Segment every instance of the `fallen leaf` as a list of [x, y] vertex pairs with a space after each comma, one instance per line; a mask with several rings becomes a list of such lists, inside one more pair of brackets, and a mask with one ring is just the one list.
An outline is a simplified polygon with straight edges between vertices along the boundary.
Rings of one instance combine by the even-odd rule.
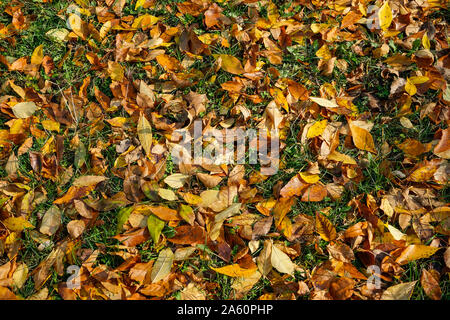
[[156, 261], [152, 267], [151, 278], [152, 283], [158, 282], [159, 281], [163, 279], [170, 273], [172, 266], [173, 261], [174, 259], [174, 255], [171, 249], [170, 248], [166, 248], [162, 250], [161, 250]]
[[138, 121], [137, 130], [138, 137], [144, 150], [149, 157], [151, 156], [152, 138], [152, 129], [149, 122], [143, 114], [141, 114]]
[[437, 279], [432, 275], [434, 274], [430, 272], [423, 268], [420, 280], [422, 286], [427, 296], [434, 300], [441, 300], [442, 292], [442, 291], [439, 285], [439, 279]]
[[189, 226], [186, 225], [175, 228], [175, 232], [176, 232], [175, 236], [168, 239], [171, 242], [177, 244], [187, 244], [191, 245], [200, 244], [204, 244], [206, 241], [206, 233], [204, 229], [200, 226]]
[[336, 239], [336, 230], [335, 228], [329, 220], [323, 215], [318, 212], [316, 212], [316, 230], [319, 234], [323, 240], [330, 242]]
[[384, 31], [386, 31], [392, 23], [393, 17], [392, 11], [389, 5], [389, 1], [385, 1], [378, 11], [378, 16], [380, 23], [380, 28]]
[[241, 268], [239, 264], [231, 264], [233, 265], [229, 265], [219, 268], [215, 268], [211, 267], [211, 269], [219, 273], [232, 277], [249, 277], [258, 269], [254, 268], [249, 269]]
[[69, 233], [73, 238], [77, 238], [82, 235], [86, 227], [86, 225], [84, 221], [82, 220], [71, 220], [67, 225], [67, 229]]
[[30, 102], [22, 102], [15, 104], [12, 108], [12, 110], [14, 114], [17, 118], [21, 118], [24, 119], [29, 117], [33, 115], [36, 110], [38, 110], [38, 108], [34, 102], [28, 101]]
[[189, 177], [190, 176], [179, 173], [175, 173], [165, 178], [164, 181], [166, 184], [175, 189], [178, 189], [183, 187]]
[[87, 175], [89, 176], [82, 176], [75, 179], [72, 185], [76, 187], [83, 187], [90, 186], [94, 186], [103, 181], [107, 180], [109, 178], [102, 176], [91, 176]]
[[414, 289], [414, 287], [417, 281], [413, 281], [413, 282], [402, 283], [397, 285], [392, 286], [385, 290], [381, 296], [381, 300], [408, 300], [410, 299]]
[[365, 129], [358, 126], [353, 123], [355, 122], [350, 122], [349, 125], [352, 134], [352, 138], [355, 145], [358, 149], [368, 151], [373, 153], [376, 154], [377, 152], [375, 149], [375, 147], [372, 135]]
[[0, 222], [11, 231], [16, 232], [20, 232], [27, 228], [34, 228], [34, 226], [28, 221], [22, 217], [10, 217]]
[[272, 245], [271, 258], [271, 263], [274, 268], [279, 271], [279, 272], [288, 274], [293, 275], [295, 268], [294, 264], [288, 256], [274, 245]]
[[427, 258], [431, 256], [439, 250], [439, 249], [440, 248], [423, 245], [410, 245], [404, 249], [400, 255], [396, 260], [397, 264], [403, 265], [407, 263], [418, 259]]
[[147, 225], [151, 238], [156, 245], [159, 241], [160, 235], [165, 225], [165, 222], [154, 215], [150, 215], [147, 220]]
[[41, 225], [39, 231], [44, 234], [51, 236], [56, 233], [56, 232], [59, 228], [61, 225], [61, 216], [62, 216], [61, 212], [57, 206], [53, 205], [46, 211], [42, 219]]
[[322, 201], [327, 195], [327, 190], [325, 186], [318, 184], [314, 184], [307, 188], [303, 193], [301, 201], [306, 202], [315, 202]]
[[240, 61], [240, 60], [233, 56], [225, 54], [221, 54], [217, 55], [213, 55], [216, 59], [220, 59], [221, 61], [221, 66], [224, 71], [237, 75], [239, 75], [245, 72]]

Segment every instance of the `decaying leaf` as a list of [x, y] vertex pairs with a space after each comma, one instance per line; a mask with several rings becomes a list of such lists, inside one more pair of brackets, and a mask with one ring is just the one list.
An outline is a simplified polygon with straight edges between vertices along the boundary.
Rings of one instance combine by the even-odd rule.
[[171, 249], [170, 248], [166, 248], [166, 249], [161, 250], [156, 261], [152, 267], [151, 278], [152, 283], [158, 282], [159, 281], [163, 279], [170, 273], [172, 266], [173, 261], [174, 259], [174, 255]]
[[417, 283], [417, 281], [413, 281], [411, 282], [403, 283], [395, 285], [394, 285], [390, 287], [384, 291], [381, 297], [382, 300], [409, 300], [413, 292], [415, 284]]

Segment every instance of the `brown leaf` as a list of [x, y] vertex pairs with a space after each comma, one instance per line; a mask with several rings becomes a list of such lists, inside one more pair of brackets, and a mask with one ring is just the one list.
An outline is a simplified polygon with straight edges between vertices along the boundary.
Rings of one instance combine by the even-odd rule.
[[86, 227], [85, 222], [82, 220], [71, 220], [67, 225], [67, 229], [70, 235], [74, 238], [78, 238], [84, 231]]
[[450, 268], [450, 247], [447, 247], [447, 248], [444, 254], [444, 260], [447, 267], [448, 268]]
[[355, 257], [353, 251], [350, 247], [345, 244], [341, 242], [335, 242], [334, 244], [330, 244], [327, 246], [327, 250], [332, 257], [336, 259], [344, 262], [351, 263], [351, 261], [355, 259]]
[[270, 217], [266, 217], [262, 219], [255, 223], [253, 227], [253, 231], [252, 238], [253, 240], [257, 239], [262, 236], [266, 235], [269, 232], [273, 222], [273, 218], [271, 215]]
[[224, 10], [215, 3], [213, 3], [209, 8], [208, 10], [204, 12], [205, 21], [205, 25], [206, 25], [208, 29], [214, 26], [219, 24], [221, 15], [221, 12]]
[[171, 242], [177, 244], [181, 244], [185, 245], [187, 244], [191, 245], [200, 244], [204, 244], [206, 241], [206, 233], [203, 227], [197, 226], [184, 225], [176, 228], [175, 231], [176, 233], [174, 237], [167, 239]]
[[442, 130], [442, 134], [441, 138], [438, 143], [435, 147], [433, 151], [433, 153], [440, 157], [441, 158], [446, 159], [450, 159], [450, 128], [446, 128], [448, 129]]
[[301, 195], [303, 190], [308, 187], [308, 184], [306, 184], [302, 181], [298, 175], [295, 175], [295, 176], [291, 178], [289, 182], [280, 190], [280, 196], [288, 198], [293, 196], [297, 196]]
[[428, 271], [424, 269], [423, 268], [420, 281], [423, 288], [428, 297], [429, 297], [434, 300], [440, 300], [442, 295], [442, 293], [441, 289], [439, 285], [439, 277], [435, 278], [435, 277], [432, 272]]
[[128, 247], [134, 247], [139, 244], [140, 244], [149, 239], [149, 235], [148, 230], [147, 228], [137, 228], [139, 229], [131, 230], [127, 231], [126, 233], [114, 236], [114, 238], [118, 240]]

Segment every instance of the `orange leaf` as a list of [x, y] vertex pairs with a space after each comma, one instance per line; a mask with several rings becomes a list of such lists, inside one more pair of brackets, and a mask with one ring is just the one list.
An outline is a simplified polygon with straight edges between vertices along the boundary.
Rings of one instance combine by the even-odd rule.
[[239, 264], [232, 264], [234, 265], [229, 265], [224, 267], [218, 268], [214, 268], [212, 267], [210, 268], [217, 272], [231, 277], [247, 277], [252, 275], [257, 269], [258, 268], [245, 269], [240, 267]]
[[337, 235], [335, 227], [332, 224], [326, 217], [318, 212], [316, 212], [316, 230], [322, 238], [324, 240], [329, 242], [335, 240]]
[[152, 213], [156, 216], [162, 220], [166, 221], [177, 220], [181, 220], [181, 218], [178, 214], [176, 210], [171, 209], [167, 207], [161, 206], [157, 206], [159, 207], [151, 207], [149, 208]]
[[298, 175], [295, 175], [280, 191], [281, 198], [282, 197], [288, 197], [297, 196], [301, 195], [302, 191], [309, 185], [302, 182]]
[[177, 244], [189, 245], [202, 244], [206, 243], [206, 233], [204, 229], [200, 226], [196, 225], [197, 226], [183, 225], [175, 229], [176, 233], [174, 237], [167, 239], [171, 242]]
[[372, 136], [367, 130], [353, 124], [353, 122], [350, 122], [349, 125], [352, 134], [352, 138], [355, 145], [358, 149], [367, 151], [371, 152], [375, 154], [377, 153]]
[[327, 190], [325, 186], [317, 184], [313, 185], [311, 185], [304, 193], [301, 200], [303, 202], [309, 202], [307, 201], [315, 202], [322, 201], [327, 195]]

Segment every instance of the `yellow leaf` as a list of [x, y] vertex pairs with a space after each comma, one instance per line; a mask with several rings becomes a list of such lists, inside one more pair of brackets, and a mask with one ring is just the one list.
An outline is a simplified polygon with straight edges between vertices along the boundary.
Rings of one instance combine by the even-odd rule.
[[153, 16], [149, 14], [146, 14], [138, 17], [133, 21], [132, 28], [138, 28], [147, 29], [151, 26], [158, 22], [161, 18]]
[[350, 156], [345, 154], [339, 153], [339, 152], [334, 150], [334, 151], [329, 154], [327, 158], [329, 160], [340, 162], [341, 162], [344, 164], [350, 164], [355, 165], [357, 164], [355, 160]]
[[231, 277], [247, 277], [253, 275], [257, 268], [245, 269], [240, 267], [239, 264], [234, 264], [219, 268], [214, 268], [212, 267], [210, 268], [217, 272]]
[[399, 230], [391, 225], [387, 224], [386, 226], [391, 234], [395, 240], [399, 241], [400, 240], [405, 240], [407, 235], [403, 233]]
[[54, 41], [63, 42], [68, 41], [69, 30], [62, 28], [58, 28], [56, 29], [52, 29], [47, 32], [46, 31], [46, 35]]
[[411, 82], [410, 81], [408, 78], [407, 81], [405, 85], [405, 90], [410, 96], [414, 96], [412, 95], [416, 94], [417, 90], [416, 86]]
[[21, 87], [17, 85], [11, 80], [9, 80], [9, 84], [12, 89], [23, 99], [26, 99], [26, 95], [25, 90]]
[[189, 204], [194, 205], [198, 205], [202, 203], [203, 201], [201, 197], [193, 194], [191, 193], [185, 193], [183, 194], [182, 195], [184, 200]]
[[136, 10], [141, 7], [143, 7], [144, 3], [145, 5], [146, 0], [137, 0], [135, 6], [135, 10]]
[[111, 30], [112, 26], [112, 22], [110, 21], [108, 21], [104, 23], [100, 29], [99, 33], [101, 38], [101, 39], [105, 38], [108, 33]]
[[178, 200], [178, 198], [175, 193], [172, 190], [161, 188], [158, 189], [158, 194], [161, 198], [169, 201], [173, 201]]
[[69, 26], [75, 34], [84, 40], [87, 38], [88, 32], [86, 25], [86, 21], [85, 23], [78, 14], [70, 14], [68, 20]]
[[322, 238], [323, 240], [328, 241], [332, 241], [336, 239], [336, 234], [337, 236], [336, 230], [330, 221], [323, 215], [317, 212], [316, 215], [316, 230]]
[[410, 245], [404, 250], [396, 260], [397, 263], [401, 265], [407, 264], [408, 262], [413, 261], [418, 259], [427, 258], [433, 255], [439, 249], [438, 247], [434, 247], [423, 245]]
[[413, 281], [413, 282], [402, 283], [397, 285], [392, 286], [385, 290], [382, 295], [381, 300], [409, 300], [411, 296], [414, 289], [414, 287], [417, 281]]
[[318, 136], [320, 136], [324, 131], [327, 125], [328, 121], [326, 119], [324, 120], [318, 121], [313, 124], [309, 129], [307, 133], [307, 138], [312, 138]]
[[2, 221], [3, 225], [10, 230], [14, 232], [21, 232], [23, 229], [28, 228], [34, 228], [34, 227], [30, 222], [26, 220], [22, 217], [11, 217]]
[[311, 174], [307, 172], [300, 172], [299, 174], [302, 179], [306, 182], [310, 184], [313, 184], [319, 181], [320, 178], [319, 175], [315, 174]]
[[288, 255], [279, 249], [274, 245], [272, 245], [271, 258], [271, 263], [274, 268], [279, 271], [279, 272], [288, 274], [293, 275], [293, 274], [295, 270], [295, 266], [293, 262], [291, 260]]
[[150, 214], [147, 220], [147, 227], [149, 231], [149, 233], [155, 245], [159, 242], [159, 238], [162, 231], [165, 225], [165, 222], [156, 216], [152, 214]]
[[314, 23], [310, 25], [311, 30], [315, 33], [319, 33], [319, 32], [327, 30], [330, 26], [329, 24], [321, 23]]
[[288, 102], [286, 98], [281, 90], [277, 88], [275, 88], [274, 93], [274, 99], [277, 104], [278, 105], [282, 107], [288, 112], [289, 112], [289, 107]]
[[384, 31], [386, 31], [388, 29], [392, 22], [393, 18], [392, 11], [387, 1], [386, 0], [378, 12], [378, 16], [380, 23], [380, 28]]
[[245, 72], [240, 61], [240, 60], [233, 56], [225, 54], [222, 54], [218, 55], [213, 55], [216, 59], [220, 58], [221, 60], [221, 68], [227, 72], [234, 74], [239, 75]]
[[426, 165], [419, 168], [412, 172], [408, 178], [408, 180], [415, 182], [424, 182], [430, 179], [436, 171], [437, 170], [437, 166], [433, 165]]
[[26, 264], [24, 263], [20, 263], [17, 268], [14, 272], [12, 277], [14, 286], [15, 287], [19, 289], [24, 285], [27, 279], [28, 275], [28, 268]]
[[108, 72], [110, 76], [113, 81], [122, 81], [124, 77], [124, 70], [122, 66], [117, 62], [109, 61], [108, 64]]
[[42, 63], [43, 59], [43, 46], [42, 44], [40, 45], [34, 49], [34, 50], [31, 57], [31, 63], [34, 64], [39, 65]]
[[425, 32], [422, 38], [422, 44], [424, 48], [430, 50], [431, 44], [426, 32]]
[[55, 146], [56, 148], [54, 136], [51, 136], [42, 147], [41, 150], [41, 151], [43, 155], [47, 155], [52, 153], [55, 152]]
[[383, 198], [381, 201], [380, 209], [383, 210], [383, 211], [387, 216], [392, 217], [394, 213], [394, 210], [390, 204], [390, 203], [387, 198]]
[[82, 7], [85, 8], [89, 7], [89, 1], [87, 0], [75, 0], [76, 3]]
[[89, 175], [85, 175], [77, 178], [73, 181], [73, 186], [78, 187], [83, 187], [94, 186], [101, 182], [102, 182], [108, 179], [108, 178], [104, 176]]
[[272, 24], [276, 23], [279, 17], [278, 8], [279, 7], [272, 2], [270, 2], [267, 7], [267, 15], [269, 20]]
[[174, 254], [170, 248], [166, 248], [166, 249], [161, 250], [157, 259], [152, 268], [151, 275], [151, 279], [152, 283], [155, 283], [165, 278], [170, 272], [173, 262], [174, 258]]
[[123, 126], [128, 120], [128, 118], [122, 117], [117, 117], [110, 119], [106, 119], [106, 120], [111, 126], [116, 127], [123, 127]]
[[54, 131], [59, 132], [60, 128], [60, 123], [52, 120], [42, 120], [41, 123], [44, 129], [50, 131]]
[[409, 82], [411, 82], [413, 84], [418, 84], [427, 83], [425, 82], [429, 81], [429, 77], [423, 76], [414, 76], [409, 78], [408, 77]]
[[316, 56], [322, 59], [327, 60], [331, 59], [331, 53], [327, 44], [325, 44], [316, 52]]
[[311, 100], [319, 105], [323, 107], [330, 108], [338, 108], [339, 106], [335, 101], [331, 100], [329, 100], [317, 97], [310, 97], [310, 101]]
[[139, 140], [140, 141], [143, 148], [147, 155], [147, 156], [151, 156], [152, 138], [152, 129], [150, 125], [150, 124], [142, 112], [141, 114], [138, 123], [137, 128], [137, 132]]

